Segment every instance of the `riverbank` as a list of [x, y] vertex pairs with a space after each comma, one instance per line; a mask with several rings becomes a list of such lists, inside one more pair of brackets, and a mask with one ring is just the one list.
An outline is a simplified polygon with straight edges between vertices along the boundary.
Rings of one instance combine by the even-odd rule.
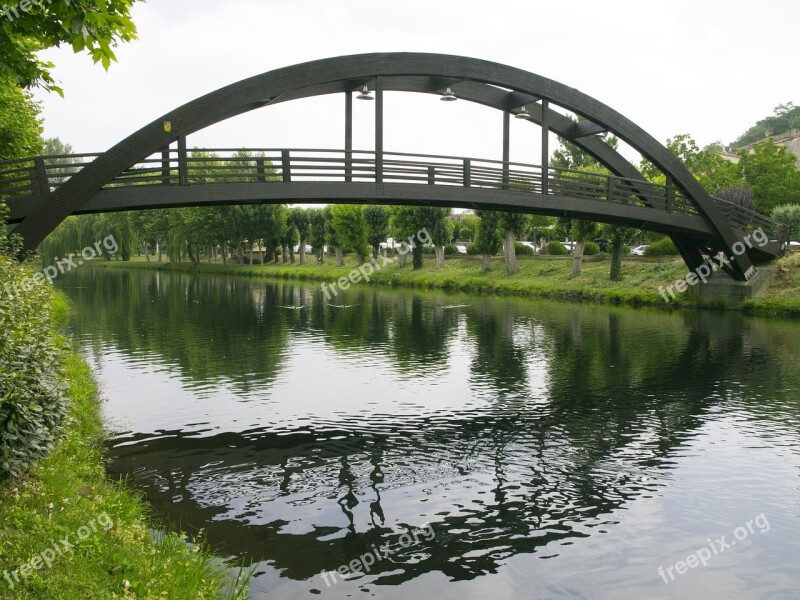
[[66, 348], [61, 372], [69, 402], [68, 413], [63, 425], [63, 433], [52, 452], [24, 475], [0, 483], [0, 599], [143, 598], [244, 598], [245, 576], [238, 590], [230, 589], [230, 582], [238, 576], [201, 545], [189, 544], [175, 533], [156, 533], [151, 509], [144, 498], [126, 488], [124, 484], [108, 480], [104, 466], [103, 431], [97, 387], [88, 364], [73, 350]]
[[[686, 265], [678, 257], [656, 258], [623, 258], [623, 280], [618, 282], [608, 281], [610, 261], [607, 255], [585, 257], [581, 274], [571, 278], [571, 257], [518, 256], [519, 272], [511, 277], [505, 274], [502, 259], [495, 259], [489, 272], [481, 273], [479, 257], [449, 257], [441, 269], [436, 269], [433, 257], [426, 258], [423, 268], [415, 271], [411, 267], [410, 258], [402, 269], [393, 261], [370, 274], [370, 282], [387, 285], [442, 289], [455, 291], [526, 296], [574, 301], [587, 301], [617, 304], [661, 306], [667, 308], [698, 307], [698, 300], [688, 292], [666, 302], [659, 290], [686, 276]], [[330, 258], [321, 266], [313, 258], [304, 265], [276, 263], [261, 265], [243, 265], [200, 262], [200, 264], [159, 262], [134, 259], [128, 262], [116, 261], [92, 264], [104, 268], [136, 268], [236, 275], [242, 276], [315, 281], [331, 283], [347, 276], [358, 265], [354, 258], [348, 257], [343, 267], [336, 267]], [[800, 255], [796, 254], [781, 259], [772, 265], [776, 276], [758, 297], [745, 301], [739, 310], [757, 314], [784, 316], [800, 316]], [[728, 308], [717, 304], [713, 308]]]

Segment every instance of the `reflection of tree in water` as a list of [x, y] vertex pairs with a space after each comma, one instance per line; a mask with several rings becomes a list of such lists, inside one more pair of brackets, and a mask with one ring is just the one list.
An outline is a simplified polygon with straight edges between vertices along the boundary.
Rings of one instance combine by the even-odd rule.
[[[335, 569], [381, 543], [394, 543], [404, 527], [397, 511], [409, 509], [397, 496], [403, 491], [429, 487], [432, 494], [447, 496], [450, 510], [424, 513], [424, 504], [410, 526], [431, 522], [437, 538], [379, 562], [373, 568], [384, 583], [397, 583], [434, 570], [460, 580], [495, 571], [508, 555], [541, 551], [550, 542], [589, 535], [608, 513], [656, 487], [659, 472], [670, 468], [670, 454], [704, 422], [704, 415], [746, 385], [779, 397], [787, 382], [798, 376], [785, 361], [772, 361], [770, 352], [797, 352], [797, 339], [728, 315], [706, 313], [654, 314], [592, 306], [532, 305], [517, 301], [478, 301], [465, 310], [441, 310], [442, 302], [424, 295], [362, 289], [346, 297], [358, 310], [327, 307], [319, 291], [294, 286], [248, 285], [250, 282], [206, 283], [203, 279], [146, 278], [138, 289], [128, 280], [84, 300], [121, 347], [159, 351], [199, 375], [223, 377], [235, 365], [202, 353], [200, 358], [163, 340], [167, 338], [218, 340], [225, 329], [239, 329], [239, 336], [255, 323], [285, 343], [289, 336], [317, 330], [336, 353], [374, 353], [376, 347], [396, 358], [399, 371], [430, 373], [448, 363], [448, 347], [454, 343], [469, 344], [470, 378], [483, 384], [489, 407], [445, 418], [399, 419], [352, 428], [335, 421], [286, 433], [267, 429], [200, 438], [164, 431], [161, 438], [117, 440], [112, 471], [133, 475], [133, 485], [142, 488], [163, 513], [188, 530], [205, 528], [211, 543], [220, 549], [270, 563], [294, 580], [315, 577], [322, 569]], [[139, 318], [176, 318], [167, 332], [150, 331]], [[530, 362], [546, 363], [546, 382], [532, 382]], [[782, 410], [758, 407], [758, 418], [786, 418]], [[529, 397], [534, 383], [546, 389], [546, 400]], [[294, 303], [308, 306], [303, 311], [276, 308]], [[267, 363], [274, 374], [281, 366], [275, 355]], [[160, 297], [168, 307], [149, 307], [150, 299]], [[776, 376], [769, 382], [762, 379], [765, 367]]]

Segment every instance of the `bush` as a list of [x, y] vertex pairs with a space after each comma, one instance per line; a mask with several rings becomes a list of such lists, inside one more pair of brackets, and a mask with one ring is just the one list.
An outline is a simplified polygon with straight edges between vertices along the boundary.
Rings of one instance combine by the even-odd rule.
[[427, 245], [423, 245], [423, 254], [435, 254], [435, 248], [433, 245], [429, 245], [425, 244]]
[[[47, 283], [28, 283], [35, 272], [31, 259], [22, 265], [13, 257], [16, 249], [4, 240], [0, 252], [0, 480], [23, 473], [54, 446], [67, 406], [60, 371], [64, 352], [63, 339], [58, 335], [55, 311], [66, 312], [65, 304]], [[22, 289], [23, 282], [30, 290]]]
[[566, 248], [561, 242], [557, 241], [549, 241], [545, 247], [545, 253], [549, 255], [566, 255], [570, 253]]
[[478, 249], [477, 245], [474, 243], [470, 243], [467, 247], [467, 254], [470, 255], [480, 255], [481, 253]]
[[516, 255], [533, 255], [535, 251], [531, 247], [521, 243], [522, 242], [515, 242], [514, 247], [515, 245], [515, 251]]
[[454, 244], [448, 244], [444, 246], [444, 254], [447, 256], [457, 255], [459, 254], [457, 246]]
[[776, 220], [789, 226], [789, 240], [796, 241], [800, 241], [800, 205], [779, 205], [772, 212], [771, 217]]
[[678, 255], [679, 252], [670, 237], [666, 237], [649, 245], [645, 251], [645, 255], [650, 256], [667, 256]]
[[600, 247], [597, 243], [590, 241], [585, 242], [584, 253], [585, 256], [592, 256], [598, 254], [600, 251]]

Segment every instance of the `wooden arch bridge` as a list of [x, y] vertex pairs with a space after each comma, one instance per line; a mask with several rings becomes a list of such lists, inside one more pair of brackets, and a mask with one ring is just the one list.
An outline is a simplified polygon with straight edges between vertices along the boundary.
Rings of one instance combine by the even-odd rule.
[[[212, 204], [273, 203], [379, 203], [484, 208], [580, 218], [662, 232], [672, 238], [686, 263], [692, 270], [720, 251], [735, 257], [734, 245], [749, 232], [761, 227], [771, 241], [736, 257], [728, 271], [734, 279], [745, 281], [755, 273], [753, 263], [779, 256], [786, 242], [786, 226], [748, 209], [710, 196], [678, 159], [641, 128], [611, 108], [568, 86], [519, 69], [478, 59], [438, 54], [382, 53], [324, 59], [267, 72], [220, 89], [167, 113], [101, 154], [35, 157], [0, 163], [0, 197], [11, 207], [10, 221], [32, 250], [69, 215], [112, 211]], [[418, 92], [462, 99], [500, 110], [503, 117], [503, 160], [389, 152], [384, 149], [384, 93], [388, 91]], [[344, 94], [344, 144], [342, 149], [255, 148], [243, 159], [240, 149], [187, 150], [187, 136], [231, 117], [286, 101], [335, 93]], [[611, 176], [553, 168], [548, 165], [550, 131], [580, 147], [610, 170]], [[510, 117], [525, 119], [541, 128], [543, 166], [509, 161]], [[353, 94], [375, 100], [375, 141], [373, 150], [353, 149]], [[647, 182], [640, 172], [599, 135], [608, 131], [633, 147], [666, 175], [664, 186]], [[584, 118], [576, 123], [557, 110], [558, 106]]]

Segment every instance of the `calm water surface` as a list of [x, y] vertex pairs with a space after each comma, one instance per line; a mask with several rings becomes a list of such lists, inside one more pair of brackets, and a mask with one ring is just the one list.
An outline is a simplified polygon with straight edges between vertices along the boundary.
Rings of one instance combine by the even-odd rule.
[[[329, 305], [315, 284], [271, 283], [215, 276], [85, 269], [60, 283], [76, 305], [72, 328], [102, 382], [105, 415], [112, 431], [110, 471], [146, 494], [168, 527], [193, 533], [202, 529], [218, 554], [257, 563], [252, 598], [510, 599], [523, 598], [800, 598], [800, 326], [794, 321], [749, 319], [736, 314], [677, 312], [434, 293], [356, 286]], [[333, 571], [381, 545], [387, 548], [365, 574], [328, 585], [320, 573]], [[699, 551], [711, 557], [680, 574], [674, 565]]]

